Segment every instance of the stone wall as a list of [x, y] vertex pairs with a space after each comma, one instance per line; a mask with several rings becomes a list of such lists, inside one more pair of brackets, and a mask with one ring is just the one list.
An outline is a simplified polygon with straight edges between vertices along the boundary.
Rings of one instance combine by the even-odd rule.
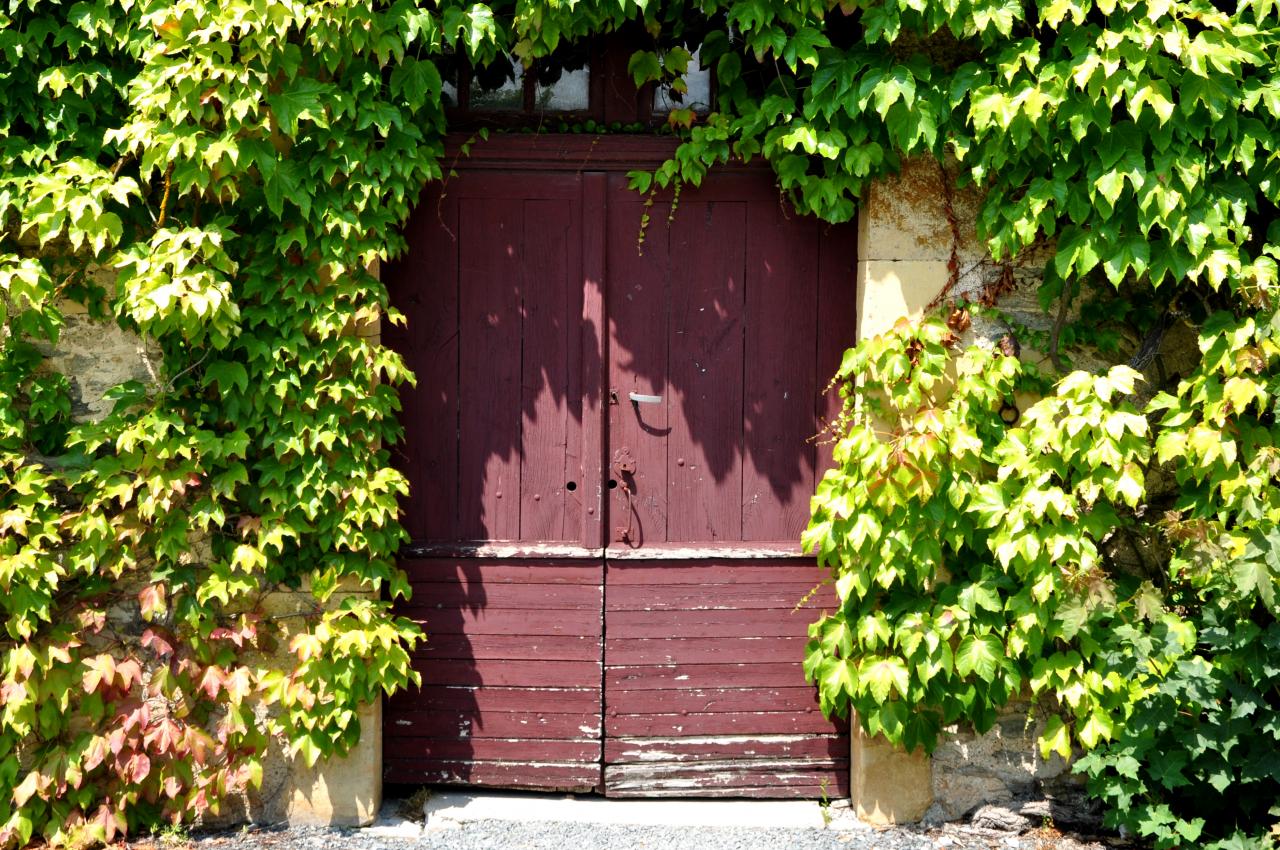
[[[945, 297], [965, 297], [976, 302], [995, 287], [999, 292], [999, 307], [1016, 322], [1037, 329], [1047, 329], [1051, 321], [1040, 310], [1036, 294], [1045, 257], [1033, 255], [1006, 269], [991, 260], [974, 232], [979, 198], [973, 191], [953, 191], [948, 184], [953, 178], [932, 159], [906, 162], [900, 175], [875, 184], [859, 211], [858, 322], [860, 340], [888, 331], [902, 316], [918, 317]], [[984, 805], [1019, 802], [1045, 793], [1047, 783], [1075, 783], [1062, 759], [1041, 760], [1035, 741], [1040, 721], [1028, 722], [1026, 706], [1010, 709], [988, 733], [979, 736], [955, 726], [948, 730], [932, 757], [895, 751], [882, 739], [871, 739], [860, 733], [854, 742], [854, 804], [861, 818], [879, 822], [943, 821], [965, 818]], [[1011, 329], [1000, 321], [978, 318], [970, 331], [973, 340], [992, 344]]]

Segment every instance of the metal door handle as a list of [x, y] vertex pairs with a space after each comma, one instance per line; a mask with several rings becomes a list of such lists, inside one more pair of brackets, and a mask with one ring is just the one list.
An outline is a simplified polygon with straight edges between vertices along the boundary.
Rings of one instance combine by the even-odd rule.
[[661, 404], [663, 397], [660, 395], [649, 395], [630, 392], [629, 399], [633, 402], [639, 404]]

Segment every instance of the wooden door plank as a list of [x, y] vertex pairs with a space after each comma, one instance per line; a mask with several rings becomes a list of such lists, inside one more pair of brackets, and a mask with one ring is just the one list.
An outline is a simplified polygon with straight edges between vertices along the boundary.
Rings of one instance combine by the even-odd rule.
[[414, 599], [404, 608], [408, 612], [429, 610], [468, 609], [490, 609], [599, 611], [602, 597], [601, 588], [578, 585], [531, 584], [527, 585], [507, 584], [468, 586], [442, 583], [434, 586], [414, 585]]
[[608, 632], [610, 639], [669, 638], [676, 633], [683, 638], [717, 638], [749, 635], [760, 638], [805, 635], [813, 612], [805, 609], [786, 616], [772, 610], [730, 610], [673, 611], [616, 611], [609, 614]]
[[606, 700], [609, 705], [617, 704], [611, 694], [623, 691], [709, 688], [726, 685], [762, 687], [804, 687], [808, 685], [800, 665], [795, 663], [755, 663], [741, 662], [685, 666], [670, 665], [650, 666], [611, 666], [605, 669], [605, 686]]
[[[617, 397], [608, 399], [609, 445], [607, 464], [624, 449], [635, 461], [635, 473], [623, 479], [611, 465], [605, 476], [616, 484], [625, 482], [632, 488], [630, 499], [621, 485], [611, 491], [606, 535], [610, 541], [619, 541], [618, 528], [630, 527], [632, 546], [668, 540], [668, 480], [666, 436], [668, 429], [668, 409], [671, 402], [668, 381], [668, 315], [669, 231], [666, 225], [667, 210], [656, 204], [650, 212], [652, 220], [639, 247], [641, 219], [645, 211], [641, 199], [633, 193], [628, 196], [611, 195], [606, 233], [609, 285], [606, 293], [609, 333], [609, 388]], [[661, 404], [635, 404], [628, 399], [630, 393], [663, 397]], [[612, 175], [612, 183], [626, 183], [623, 175]]]
[[[490, 660], [530, 660], [593, 661], [599, 659], [600, 641], [599, 635], [547, 635], [429, 634], [426, 642], [412, 653], [414, 658], [431, 659], [470, 659], [479, 662]], [[624, 650], [628, 657], [643, 653], [647, 647]], [[669, 655], [680, 652], [679, 648], [665, 650]], [[771, 647], [765, 651], [775, 653], [779, 650]], [[718, 649], [712, 648], [706, 651], [714, 654]], [[654, 649], [655, 654], [664, 650]]]
[[539, 762], [459, 760], [409, 760], [387, 759], [384, 764], [384, 779], [391, 783], [421, 784], [471, 785], [585, 792], [596, 790], [602, 781], [600, 764], [578, 762], [563, 764]]
[[730, 713], [760, 711], [809, 711], [817, 708], [817, 696], [815, 687], [757, 687], [740, 688], [710, 688], [644, 691], [631, 693], [624, 699], [611, 702], [606, 712], [608, 716], [683, 713]]
[[518, 539], [528, 541], [575, 540], [572, 528], [566, 535], [566, 484], [578, 474], [565, 475], [571, 445], [575, 456], [580, 442], [580, 411], [569, 408], [578, 406], [577, 350], [570, 357], [570, 341], [574, 336], [571, 320], [581, 313], [580, 265], [571, 258], [580, 250], [581, 240], [577, 203], [554, 200], [536, 200], [523, 203], [522, 268], [522, 327], [521, 432], [520, 523]]
[[[788, 662], [799, 664], [803, 661], [807, 636], [766, 637], [683, 638], [614, 638], [611, 631], [605, 643], [605, 662], [607, 666], [686, 665], [731, 663], [739, 659], [748, 658], [757, 663]], [[560, 638], [547, 638], [539, 640], [554, 641]]]
[[396, 739], [393, 752], [387, 754], [386, 760], [434, 760], [449, 761], [466, 760], [532, 762], [598, 762], [601, 757], [601, 744], [599, 740], [566, 740], [510, 738], [437, 738], [409, 737]]
[[[805, 680], [802, 664], [813, 607], [798, 611], [778, 604], [779, 598], [799, 598], [812, 589], [815, 570], [786, 561], [715, 559], [705, 562], [652, 560], [606, 566], [607, 629], [605, 634], [604, 753], [606, 794], [613, 796], [658, 796], [678, 792], [700, 796], [812, 797], [816, 793], [840, 794], [849, 774], [849, 722], [824, 718], [813, 687]], [[808, 606], [832, 599], [827, 587], [823, 599], [808, 597]]]
[[599, 712], [601, 704], [600, 688], [486, 687], [427, 684], [420, 688], [400, 691], [384, 700], [384, 711], [390, 712], [414, 710], [469, 709], [480, 711], [533, 711], [559, 713], [582, 713]]
[[664, 587], [678, 584], [699, 585], [800, 583], [809, 582], [815, 586], [826, 578], [825, 572], [817, 569], [809, 559], [786, 561], [759, 561], [736, 559], [707, 558], [694, 561], [666, 560], [655, 559], [640, 561], [610, 561], [607, 568], [609, 586], [632, 585], [656, 585]]
[[580, 479], [576, 482], [580, 506], [579, 538], [584, 546], [601, 547], [607, 542], [605, 472], [606, 464], [605, 409], [604, 396], [609, 375], [606, 357], [606, 207], [607, 175], [598, 172], [583, 174], [581, 183], [582, 235], [581, 271], [582, 279], [581, 353], [579, 359], [582, 377], [580, 390], [582, 418]]
[[816, 347], [818, 252], [818, 236], [812, 220], [786, 214], [779, 203], [757, 202], [746, 205], [747, 248], [745, 290], [746, 300], [744, 394], [744, 441], [742, 483], [742, 540], [768, 541], [798, 538], [809, 518], [809, 499], [813, 492], [815, 423], [809, 412], [817, 382], [812, 355]]
[[527, 712], [478, 712], [474, 710], [399, 711], [385, 727], [385, 734], [398, 737], [471, 738], [582, 739], [600, 738], [600, 718], [596, 714]]
[[405, 559], [399, 563], [415, 585], [438, 582], [455, 583], [465, 586], [482, 583], [487, 586], [498, 584], [579, 584], [599, 587], [601, 580], [601, 566], [598, 561], [589, 562], [561, 559], [528, 559], [523, 562], [513, 559], [452, 558], [448, 559]]
[[742, 476], [744, 333], [745, 204], [703, 201], [693, 192], [681, 199], [671, 232], [670, 326], [668, 330], [671, 431], [667, 439], [669, 541], [742, 540]]
[[433, 188], [424, 193], [406, 228], [406, 236], [413, 250], [385, 268], [392, 304], [407, 316], [407, 326], [383, 323], [384, 343], [400, 353], [419, 379], [417, 385], [400, 387], [405, 438], [391, 450], [394, 460], [407, 477], [411, 491], [402, 517], [406, 530], [414, 540], [454, 539], [457, 532], [458, 474], [457, 461], [458, 371], [458, 278], [457, 201]]
[[592, 790], [600, 786], [602, 741], [602, 564], [564, 559], [452, 559], [409, 562], [417, 576], [434, 579], [415, 583], [415, 597], [399, 610], [426, 623], [428, 642], [410, 656], [426, 687], [393, 695], [384, 705], [385, 775], [393, 781], [453, 783], [527, 788]]
[[851, 753], [848, 735], [833, 734], [811, 734], [731, 736], [623, 737], [606, 738], [604, 744], [604, 760], [609, 763], [634, 761], [665, 762], [672, 763], [733, 758], [744, 759], [759, 758], [797, 760], [847, 759]]
[[[428, 609], [405, 609], [422, 627], [430, 639], [445, 635], [488, 636], [523, 636], [527, 637], [599, 634], [600, 612], [592, 609], [560, 610], [495, 609], [487, 608], [454, 610]], [[619, 636], [648, 637], [652, 635], [627, 632]]]
[[660, 766], [641, 763], [621, 766], [610, 765], [605, 768], [605, 793], [612, 797], [676, 797], [683, 796], [714, 797], [813, 798], [837, 799], [849, 794], [849, 762], [836, 762], [807, 769], [784, 764], [771, 765], [754, 762], [736, 763], [685, 764], [681, 771], [665, 770]]
[[537, 686], [551, 688], [565, 688], [582, 687], [587, 683], [600, 680], [602, 666], [600, 662], [503, 660], [489, 660], [481, 667], [472, 660], [435, 660], [421, 666], [425, 680], [456, 685], [524, 687]]
[[817, 599], [808, 597], [815, 583], [780, 582], [775, 584], [742, 584], [724, 585], [716, 592], [704, 592], [694, 585], [677, 585], [660, 594], [655, 594], [653, 587], [641, 585], [622, 585], [610, 590], [606, 597], [606, 612], [625, 610], [638, 611], [770, 609], [786, 612], [798, 607], [817, 611], [823, 607]]
[[[816, 416], [820, 429], [827, 423], [835, 421], [841, 412], [842, 404], [837, 387], [827, 387], [840, 366], [844, 351], [856, 344], [856, 262], [857, 228], [853, 223], [825, 228], [819, 245], [818, 310], [816, 368], [817, 379]], [[817, 451], [816, 481], [833, 465], [832, 457], [833, 439], [825, 432], [817, 441]]]
[[523, 333], [521, 307], [525, 286], [521, 269], [523, 224], [520, 206], [503, 199], [468, 198], [460, 201], [460, 344], [459, 489], [460, 535], [463, 539], [511, 540], [519, 537], [520, 517], [521, 338]]
[[605, 716], [605, 736], [616, 737], [714, 735], [800, 734], [805, 733], [822, 734], [840, 730], [840, 721], [828, 721], [816, 708], [811, 711], [751, 712], [699, 714], [685, 713]]

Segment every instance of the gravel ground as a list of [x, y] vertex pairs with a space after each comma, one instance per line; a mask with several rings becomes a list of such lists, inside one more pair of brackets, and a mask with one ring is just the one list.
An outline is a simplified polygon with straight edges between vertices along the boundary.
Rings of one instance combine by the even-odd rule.
[[877, 829], [855, 823], [844, 829], [836, 823], [826, 829], [739, 829], [703, 827], [623, 826], [549, 822], [526, 824], [497, 820], [474, 822], [447, 829], [429, 829], [414, 835], [390, 836], [391, 830], [261, 827], [197, 835], [187, 840], [139, 840], [128, 844], [129, 850], [625, 850], [867, 850], [1101, 850], [1119, 845], [1064, 835], [1048, 828], [1016, 836], [956, 825], [930, 830], [907, 828]]

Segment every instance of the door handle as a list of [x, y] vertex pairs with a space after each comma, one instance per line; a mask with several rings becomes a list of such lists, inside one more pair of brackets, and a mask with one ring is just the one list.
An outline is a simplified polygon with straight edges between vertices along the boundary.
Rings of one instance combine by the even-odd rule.
[[664, 398], [660, 395], [649, 395], [632, 392], [629, 392], [629, 398], [633, 403], [640, 404], [660, 404]]

